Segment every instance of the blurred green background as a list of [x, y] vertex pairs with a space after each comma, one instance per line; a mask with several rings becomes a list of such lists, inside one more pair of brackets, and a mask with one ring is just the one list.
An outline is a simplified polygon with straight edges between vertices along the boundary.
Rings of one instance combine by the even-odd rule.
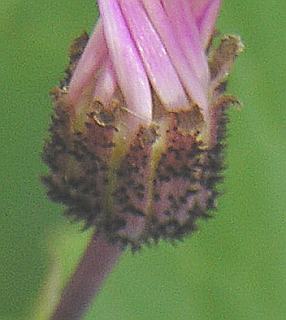
[[[109, 320], [148, 319], [168, 320], [239, 319], [281, 320], [286, 318], [286, 118], [285, 102], [286, 66], [285, 60], [286, 4], [284, 0], [263, 1], [257, 0], [242, 0], [238, 1], [225, 1], [218, 25], [221, 32], [241, 34], [247, 50], [238, 60], [230, 81], [229, 91], [239, 97], [244, 105], [241, 111], [231, 110], [229, 130], [226, 179], [223, 187], [225, 194], [221, 199], [216, 219], [201, 223], [200, 231], [177, 247], [164, 243], [133, 255], [127, 252], [123, 257], [85, 319]], [[81, 227], [70, 223], [61, 216], [62, 208], [48, 201], [38, 176], [47, 171], [40, 159], [42, 144], [47, 135], [51, 106], [48, 92], [62, 77], [67, 61], [67, 51], [71, 40], [85, 30], [90, 31], [94, 23], [96, 8], [93, 0], [44, 0], [1, 0], [0, 5], [0, 216], [0, 320], [43, 320], [53, 302], [52, 298], [75, 265], [90, 234], [79, 232]]]

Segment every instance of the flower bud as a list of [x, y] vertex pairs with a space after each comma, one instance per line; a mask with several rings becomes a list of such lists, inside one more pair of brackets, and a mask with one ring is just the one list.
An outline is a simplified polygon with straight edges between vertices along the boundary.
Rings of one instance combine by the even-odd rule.
[[72, 44], [70, 52], [70, 63], [64, 80], [52, 93], [55, 109], [50, 130], [51, 136], [44, 149], [44, 161], [50, 166], [50, 174], [44, 178], [50, 198], [67, 206], [66, 214], [80, 220], [102, 232], [113, 242], [118, 242], [136, 249], [146, 242], [153, 242], [161, 239], [178, 240], [196, 229], [197, 217], [207, 218], [216, 207], [217, 183], [222, 179], [224, 139], [227, 119], [226, 110], [229, 105], [238, 102], [235, 98], [224, 94], [226, 81], [235, 58], [243, 47], [239, 38], [235, 36], [225, 36], [218, 47], [213, 47], [214, 26], [220, 5], [220, 0], [189, 1], [185, 0], [172, 1], [136, 0], [131, 1], [117, 0], [103, 1], [99, 1], [100, 17], [90, 39], [85, 33]]

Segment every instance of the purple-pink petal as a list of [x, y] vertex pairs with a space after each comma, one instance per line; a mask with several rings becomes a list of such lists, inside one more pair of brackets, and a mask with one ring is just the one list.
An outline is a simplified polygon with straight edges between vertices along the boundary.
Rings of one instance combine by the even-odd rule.
[[189, 103], [176, 71], [171, 63], [170, 58], [161, 40], [153, 26], [142, 5], [139, 0], [129, 1], [124, 1], [120, 1], [122, 11], [142, 59], [148, 76], [153, 87], [163, 104], [170, 110], [183, 109], [188, 108]]
[[149, 82], [140, 57], [127, 27], [117, 0], [112, 0], [107, 1], [103, 0], [98, 0], [99, 6], [104, 26], [104, 32], [110, 56], [119, 85], [126, 102], [128, 108], [132, 112], [137, 115], [141, 123], [149, 124], [152, 120], [152, 100]]
[[216, 20], [219, 13], [219, 10], [221, 6], [221, 0], [197, 0], [191, 1], [185, 0], [188, 2], [191, 9], [195, 17], [199, 30], [203, 46], [206, 47], [208, 44], [211, 36], [214, 30]]
[[177, 35], [175, 34], [169, 18], [166, 14], [160, 2], [152, 0], [142, 0], [145, 8], [154, 26], [161, 38], [163, 42], [181, 81], [185, 89], [188, 94], [192, 99], [202, 110], [206, 115], [208, 107], [207, 94], [195, 72], [182, 50], [178, 44], [177, 39]]
[[201, 37], [202, 45], [206, 48], [209, 43], [209, 41], [214, 31], [215, 25], [219, 12], [221, 4], [221, 0], [210, 0], [205, 8], [202, 13], [197, 22], [199, 27], [200, 37]]
[[69, 99], [72, 104], [76, 104], [79, 98], [94, 76], [97, 70], [107, 55], [108, 50], [106, 45], [101, 18], [99, 18], [98, 22], [92, 35], [88, 42], [86, 47], [74, 72], [70, 83], [69, 90]]
[[195, 0], [189, 1], [191, 0], [185, 0], [188, 2], [192, 12], [193, 12], [193, 14], [197, 20], [202, 16], [205, 9], [212, 0]]
[[184, 54], [187, 58], [192, 67], [195, 71], [197, 76], [200, 80], [202, 84], [207, 86], [209, 79], [209, 74], [208, 67], [207, 58], [201, 43], [199, 32], [195, 19], [192, 14], [191, 9], [189, 5], [189, 1], [185, 0], [162, 0], [163, 6], [172, 24], [174, 31], [176, 35], [178, 44], [181, 47]]
[[113, 69], [111, 60], [109, 56], [108, 56], [104, 64], [98, 73], [95, 84], [94, 97], [95, 100], [100, 101], [103, 105], [107, 105], [111, 102], [117, 87], [116, 76]]

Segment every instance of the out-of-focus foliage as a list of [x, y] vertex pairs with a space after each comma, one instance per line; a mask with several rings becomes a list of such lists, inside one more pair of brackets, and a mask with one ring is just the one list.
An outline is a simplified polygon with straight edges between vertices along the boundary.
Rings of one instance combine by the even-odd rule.
[[[284, 42], [286, 2], [282, 0], [271, 1], [243, 0], [239, 1], [225, 1], [219, 23], [219, 30], [223, 33], [241, 34], [247, 49], [238, 60], [228, 90], [239, 97], [244, 106], [240, 111], [231, 110], [229, 130], [226, 179], [223, 188], [226, 194], [221, 198], [217, 217], [207, 223], [202, 222], [199, 232], [176, 247], [163, 243], [134, 255], [126, 252], [85, 319], [103, 320], [133, 319], [182, 320], [225, 319], [254, 320], [285, 319], [286, 273], [286, 157], [285, 62], [286, 42]], [[73, 268], [86, 242], [88, 234], [79, 232], [80, 226], [72, 225], [61, 216], [62, 209], [48, 201], [38, 176], [47, 170], [40, 160], [41, 148], [47, 132], [51, 108], [48, 90], [57, 84], [67, 63], [67, 51], [70, 41], [84, 30], [90, 31], [94, 23], [96, 7], [93, 0], [50, 1], [38, 0], [25, 1], [15, 0], [0, 1], [0, 211], [0, 320], [45, 319], [45, 314], [52, 304], [57, 291]]]

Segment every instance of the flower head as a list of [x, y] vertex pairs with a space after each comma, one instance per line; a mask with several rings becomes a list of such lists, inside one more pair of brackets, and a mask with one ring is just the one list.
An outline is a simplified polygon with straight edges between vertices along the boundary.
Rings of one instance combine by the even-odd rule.
[[85, 35], [76, 40], [71, 49], [71, 63], [61, 88], [54, 90], [56, 113], [51, 130], [52, 138], [45, 148], [45, 159], [53, 171], [44, 181], [50, 186], [50, 196], [55, 200], [65, 203], [68, 207], [67, 213], [84, 220], [109, 236], [110, 240], [138, 247], [144, 242], [161, 238], [177, 239], [194, 230], [197, 217], [208, 216], [208, 210], [215, 208], [216, 194], [215, 185], [221, 178], [223, 138], [225, 122], [225, 108], [236, 99], [224, 94], [225, 81], [236, 56], [242, 48], [239, 38], [232, 36], [224, 37], [218, 49], [211, 46], [215, 23], [220, 7], [220, 0], [160, 0], [99, 0], [100, 17], [90, 39]]

